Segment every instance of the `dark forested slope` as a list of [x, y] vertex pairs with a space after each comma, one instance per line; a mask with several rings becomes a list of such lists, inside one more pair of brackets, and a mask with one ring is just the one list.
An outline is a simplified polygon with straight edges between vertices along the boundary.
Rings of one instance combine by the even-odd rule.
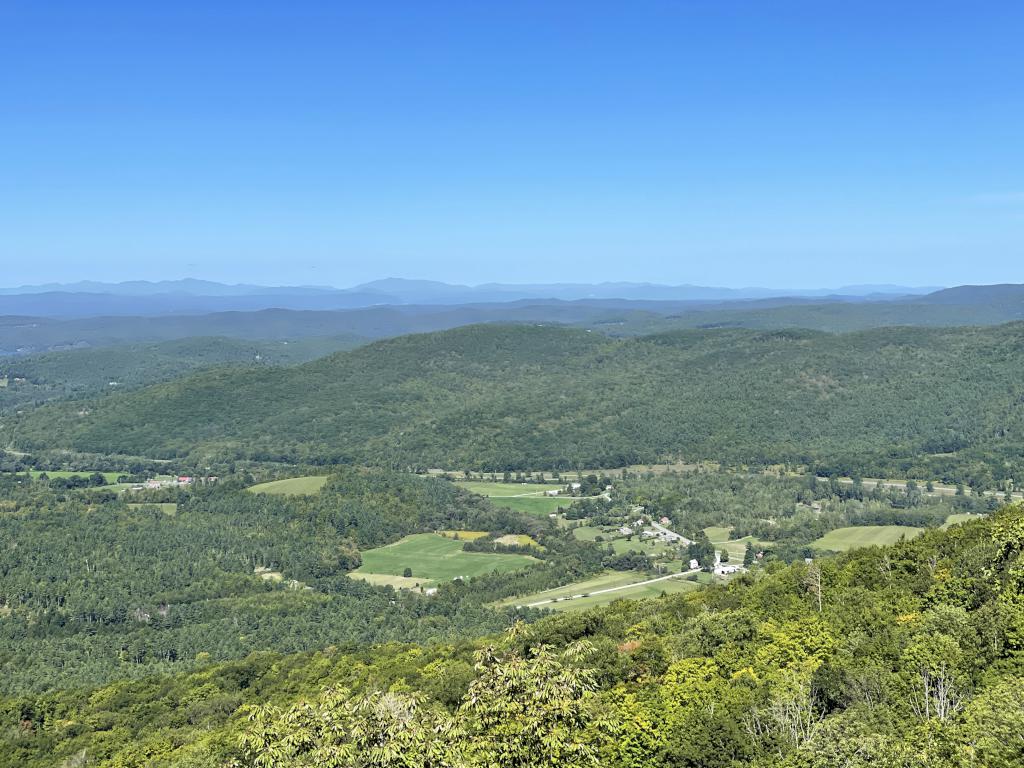
[[827, 471], [932, 475], [984, 484], [1024, 473], [1024, 324], [987, 328], [935, 329], [890, 328], [838, 335], [809, 331], [683, 331], [636, 339], [613, 340], [594, 333], [550, 327], [479, 326], [385, 341], [290, 369], [215, 371], [82, 405], [46, 407], [4, 427], [8, 438], [29, 449], [58, 446], [81, 450], [161, 456], [186, 455], [370, 463], [403, 467], [436, 466], [502, 469], [623, 465], [671, 456], [743, 462], [810, 462]]

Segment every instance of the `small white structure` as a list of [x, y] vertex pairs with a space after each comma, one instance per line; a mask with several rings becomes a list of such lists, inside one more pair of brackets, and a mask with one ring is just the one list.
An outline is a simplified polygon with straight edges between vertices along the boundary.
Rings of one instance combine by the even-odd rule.
[[698, 570], [700, 567], [699, 561], [696, 559], [691, 559], [689, 562], [689, 570]]
[[574, 491], [578, 490], [582, 487], [580, 482], [574, 482], [569, 484], [570, 489]]
[[623, 526], [619, 528], [619, 533], [624, 536], [629, 536], [633, 534], [633, 529], [627, 526]]
[[556, 489], [554, 490], [549, 490], [545, 491], [545, 495], [547, 496], [554, 497], [559, 495], [560, 494], [560, 490]]
[[718, 563], [714, 569], [714, 574], [721, 576], [728, 575], [739, 572], [744, 569], [741, 566]]

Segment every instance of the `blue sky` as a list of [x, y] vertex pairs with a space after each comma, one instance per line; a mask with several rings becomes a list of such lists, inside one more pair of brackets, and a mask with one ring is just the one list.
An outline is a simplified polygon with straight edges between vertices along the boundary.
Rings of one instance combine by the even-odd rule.
[[473, 283], [622, 280], [803, 287], [869, 282], [940, 285], [968, 282], [1024, 282], [1024, 4], [1017, 2], [890, 2], [692, 0], [456, 2], [58, 2], [0, 1], [0, 285], [59, 280], [198, 277], [233, 281], [348, 285], [390, 275]]

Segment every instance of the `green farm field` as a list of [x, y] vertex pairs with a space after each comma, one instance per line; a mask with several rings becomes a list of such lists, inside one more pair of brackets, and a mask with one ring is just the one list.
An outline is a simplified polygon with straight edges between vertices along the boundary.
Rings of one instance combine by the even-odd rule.
[[475, 531], [453, 530], [440, 530], [435, 533], [451, 539], [457, 539], [464, 541], [470, 541], [482, 538], [488, 535], [488, 531]]
[[556, 611], [569, 611], [584, 610], [608, 604], [621, 599], [627, 599], [632, 600], [657, 597], [663, 594], [672, 594], [691, 591], [700, 587], [700, 583], [689, 581], [683, 578], [677, 578], [641, 585], [634, 587], [558, 603], [547, 606]]
[[630, 539], [622, 538], [615, 539], [610, 542], [616, 554], [623, 554], [631, 551], [640, 552], [652, 556], [660, 555], [669, 550], [669, 548], [664, 542], [659, 539], [651, 539], [645, 540], [638, 536], [634, 536]]
[[704, 529], [704, 532], [718, 551], [724, 550], [728, 552], [730, 562], [741, 562], [745, 554], [747, 542], [752, 542], [757, 549], [766, 545], [750, 535], [737, 539], [731, 539], [732, 527], [722, 526], [711, 526]]
[[149, 507], [155, 507], [165, 514], [171, 516], [176, 515], [177, 511], [177, 503], [129, 503], [128, 507], [132, 509], [139, 509]]
[[525, 555], [466, 552], [462, 549], [463, 543], [435, 534], [412, 534], [392, 544], [363, 552], [363, 565], [350, 575], [357, 577], [372, 573], [371, 579], [381, 575], [402, 576], [406, 568], [412, 568], [412, 579], [420, 583], [428, 583], [451, 580], [457, 577], [472, 577], [496, 571], [505, 572], [517, 570], [537, 561], [533, 558]]
[[357, 571], [350, 574], [353, 577], [367, 582], [376, 586], [391, 586], [397, 589], [412, 589], [433, 584], [431, 580], [421, 578], [397, 576], [388, 574], [366, 573]]
[[922, 533], [924, 529], [906, 526], [854, 526], [831, 531], [811, 544], [813, 548], [820, 550], [841, 551], [862, 547], [891, 545], [903, 538], [911, 539]]
[[498, 607], [516, 606], [525, 605], [543, 600], [559, 599], [579, 594], [583, 594], [602, 589], [622, 586], [644, 580], [642, 576], [635, 572], [614, 571], [610, 570], [590, 578], [552, 589], [524, 596], [516, 596], [505, 599], [493, 604]]
[[949, 515], [941, 527], [943, 530], [952, 526], [981, 519], [985, 516], [985, 515], [970, 513], [955, 513]]
[[595, 526], [579, 526], [572, 529], [572, 534], [576, 539], [584, 541], [594, 541], [598, 536], [602, 536], [607, 539], [614, 534], [608, 534], [604, 532], [602, 528]]
[[565, 488], [565, 484], [515, 483], [511, 483], [480, 481], [456, 481], [458, 485], [473, 493], [491, 497], [508, 497], [540, 495], [549, 490], [561, 490]]
[[323, 475], [321, 476], [307, 476], [291, 478], [268, 482], [252, 486], [246, 490], [254, 493], [263, 493], [283, 495], [309, 495], [318, 493], [328, 480], [329, 476]]
[[571, 504], [573, 497], [552, 497], [544, 495], [546, 491], [563, 489], [565, 485], [532, 483], [526, 484], [477, 481], [457, 481], [458, 485], [473, 493], [486, 496], [496, 505], [539, 517], [545, 517], [556, 512], [559, 508]]

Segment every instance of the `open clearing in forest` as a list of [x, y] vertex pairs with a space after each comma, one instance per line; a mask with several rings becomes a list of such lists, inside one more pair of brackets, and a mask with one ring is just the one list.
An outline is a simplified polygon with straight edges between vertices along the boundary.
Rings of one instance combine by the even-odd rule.
[[448, 538], [461, 540], [462, 541], [470, 541], [482, 538], [488, 535], [488, 531], [467, 531], [445, 530], [439, 530], [437, 533]]
[[948, 516], [941, 527], [942, 529], [946, 529], [951, 526], [981, 519], [986, 515], [973, 513], [953, 513]]
[[149, 507], [155, 507], [165, 514], [171, 516], [176, 515], [177, 511], [177, 503], [131, 503], [127, 506], [132, 509], [139, 509]]
[[309, 495], [318, 493], [330, 478], [326, 475], [307, 476], [283, 479], [264, 483], [252, 486], [246, 490], [254, 493], [262, 493], [282, 495]]
[[457, 485], [471, 492], [488, 497], [495, 505], [509, 508], [539, 517], [545, 517], [556, 512], [559, 508], [571, 504], [575, 497], [568, 496], [547, 496], [545, 492], [564, 489], [566, 485], [530, 483], [512, 483], [477, 481], [457, 481]]
[[414, 589], [423, 586], [431, 586], [434, 582], [421, 578], [397, 576], [387, 574], [365, 573], [357, 571], [350, 574], [351, 576], [367, 582], [376, 586], [391, 586], [396, 589]]
[[553, 589], [528, 595], [505, 599], [493, 605], [497, 607], [525, 606], [541, 602], [537, 607], [560, 611], [585, 609], [607, 604], [619, 599], [638, 599], [658, 596], [662, 594], [688, 591], [699, 587], [701, 582], [689, 580], [685, 577], [662, 579], [651, 582], [642, 575], [634, 571], [606, 571], [591, 578]]
[[537, 541], [531, 536], [524, 534], [507, 534], [495, 539], [495, 543], [507, 546], [539, 546]]
[[680, 577], [640, 585], [615, 591], [552, 604], [544, 606], [556, 611], [583, 610], [609, 604], [620, 599], [640, 599], [657, 597], [663, 594], [671, 594], [689, 591], [701, 587], [698, 582], [689, 581], [684, 577]]
[[746, 546], [748, 542], [752, 543], [756, 551], [769, 545], [751, 536], [742, 537], [738, 539], [730, 538], [733, 528], [729, 526], [711, 526], [702, 530], [718, 551], [727, 551], [729, 555], [729, 562], [734, 564], [742, 562], [746, 552]]
[[412, 569], [412, 582], [427, 585], [460, 577], [468, 578], [485, 574], [493, 571], [506, 572], [517, 570], [537, 561], [534, 557], [515, 554], [465, 552], [462, 548], [463, 543], [437, 534], [428, 533], [410, 535], [390, 545], [362, 552], [362, 566], [349, 575], [371, 581], [382, 576], [402, 577], [406, 568]]
[[542, 496], [547, 490], [561, 490], [565, 488], [566, 484], [513, 483], [478, 481], [456, 481], [458, 485], [473, 493], [491, 497]]
[[525, 596], [516, 596], [504, 599], [494, 604], [499, 607], [525, 605], [543, 600], [558, 599], [574, 595], [587, 593], [597, 590], [621, 586], [643, 580], [642, 576], [635, 572], [629, 571], [616, 571], [608, 570], [596, 576], [577, 582]]
[[908, 526], [855, 526], [833, 530], [811, 543], [812, 547], [819, 550], [842, 551], [862, 547], [891, 545], [903, 538], [911, 539], [922, 533], [924, 529]]

